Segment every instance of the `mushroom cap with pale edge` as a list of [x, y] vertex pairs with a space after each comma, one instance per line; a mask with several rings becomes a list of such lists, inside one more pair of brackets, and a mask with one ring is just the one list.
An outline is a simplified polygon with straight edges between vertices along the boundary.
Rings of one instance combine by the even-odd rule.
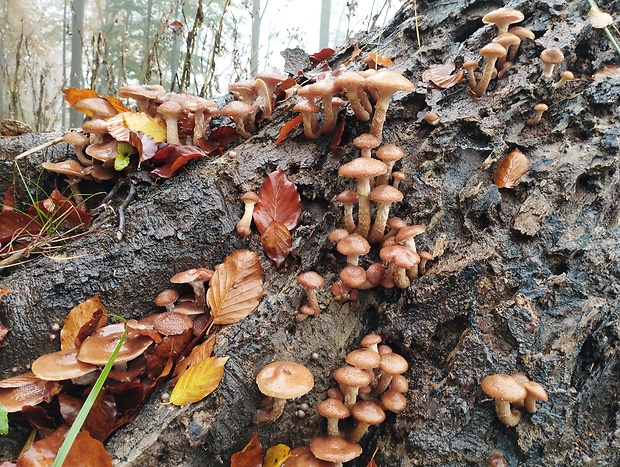
[[165, 289], [156, 296], [153, 303], [157, 306], [165, 306], [174, 303], [179, 297], [179, 292], [174, 289]]
[[361, 149], [373, 149], [377, 147], [381, 144], [381, 139], [374, 135], [369, 133], [363, 133], [355, 138], [353, 141], [354, 146]]
[[350, 287], [354, 288], [358, 288], [362, 286], [367, 281], [366, 274], [366, 270], [362, 267], [349, 264], [342, 269], [339, 275], [340, 280], [345, 284]]
[[481, 56], [489, 58], [493, 58], [505, 57], [507, 53], [506, 48], [500, 44], [493, 41], [492, 43], [485, 45], [479, 52]]
[[382, 404], [385, 409], [394, 413], [398, 413], [402, 411], [406, 408], [406, 398], [401, 392], [391, 389], [381, 394], [380, 399]]
[[371, 374], [367, 370], [348, 365], [337, 369], [334, 371], [333, 376], [336, 381], [344, 386], [351, 387], [364, 387], [371, 383], [372, 379]]
[[177, 118], [183, 114], [183, 109], [180, 104], [181, 103], [171, 100], [167, 100], [158, 106], [157, 113], [165, 117], [177, 117]]
[[548, 106], [547, 105], [543, 103], [539, 103], [534, 106], [534, 110], [538, 112], [539, 111], [540, 111], [544, 112], [548, 110]]
[[88, 133], [105, 134], [109, 132], [107, 124], [105, 120], [98, 118], [100, 119], [93, 119], [85, 122], [82, 126], [82, 130]]
[[246, 192], [241, 196], [241, 200], [245, 202], [247, 201], [250, 202], [258, 203], [259, 199], [258, 195], [254, 192]]
[[533, 32], [528, 28], [521, 26], [514, 26], [508, 30], [508, 32], [515, 35], [521, 39], [522, 40], [526, 38], [533, 40], [535, 39], [535, 36]]
[[278, 84], [288, 79], [288, 74], [281, 71], [273, 68], [269, 68], [264, 70], [256, 75], [256, 79], [261, 79], [271, 89], [275, 88]]
[[369, 195], [369, 199], [374, 202], [378, 204], [389, 204], [402, 201], [404, 195], [401, 191], [391, 185], [379, 185], [372, 189]]
[[524, 20], [524, 14], [519, 11], [515, 9], [502, 7], [486, 14], [482, 19], [483, 23], [488, 24], [496, 24], [501, 31], [503, 25], [505, 30], [508, 25], [514, 23], [519, 22]]
[[338, 436], [320, 436], [313, 439], [310, 444], [310, 449], [316, 458], [330, 462], [347, 462], [361, 455], [362, 449], [360, 445]]
[[67, 160], [55, 163], [49, 162], [44, 162], [41, 164], [44, 169], [56, 173], [72, 176], [76, 176], [82, 178], [87, 178], [82, 172], [83, 166], [79, 162], [72, 159], [67, 159]]
[[393, 262], [399, 268], [411, 269], [411, 268], [420, 262], [420, 257], [408, 248], [401, 245], [393, 245], [381, 248], [380, 252], [380, 256], [383, 261], [387, 263]]
[[[124, 331], [124, 323], [111, 324], [101, 328], [84, 340], [80, 348], [77, 356], [78, 360], [95, 365], [105, 365], [115, 349]], [[126, 340], [122, 345], [114, 363], [121, 363], [129, 361], [140, 355], [151, 345], [153, 341], [150, 337], [133, 332], [129, 327]]]
[[205, 282], [209, 282], [214, 273], [215, 272], [211, 270], [206, 268], [193, 268], [188, 270], [180, 272], [171, 277], [170, 280], [171, 283], [180, 283]]
[[365, 86], [375, 88], [380, 94], [384, 92], [392, 94], [398, 91], [410, 92], [414, 90], [414, 84], [400, 73], [383, 68], [379, 70], [375, 73], [365, 78]]
[[522, 383], [523, 387], [526, 389], [528, 397], [534, 397], [544, 402], [548, 401], [548, 397], [547, 393], [543, 387], [543, 386], [538, 383], [534, 381], [528, 381]]
[[145, 84], [141, 85], [130, 85], [119, 88], [118, 92], [118, 96], [122, 98], [132, 98], [137, 100], [141, 98], [150, 99], [154, 99], [159, 96], [165, 94], [165, 88], [160, 85], [150, 85]]
[[388, 169], [385, 163], [376, 159], [363, 157], [359, 157], [349, 162], [342, 165], [338, 171], [338, 175], [347, 178], [359, 178], [374, 177], [386, 173]]
[[165, 336], [174, 335], [179, 335], [193, 327], [193, 320], [187, 315], [173, 311], [165, 312], [166, 313], [157, 314], [153, 322], [153, 327], [156, 331]]
[[407, 226], [400, 229], [399, 230], [395, 237], [396, 243], [401, 243], [412, 237], [414, 237], [424, 232], [425, 232], [425, 227], [421, 225], [415, 224], [416, 225]]
[[377, 352], [368, 348], [363, 348], [354, 350], [347, 355], [345, 360], [349, 364], [362, 369], [377, 368], [381, 362], [381, 358]]
[[92, 114], [94, 118], [108, 118], [118, 114], [118, 112], [112, 105], [112, 104], [105, 99], [100, 97], [92, 97], [88, 98], [82, 99], [76, 103], [75, 108], [82, 112]]
[[395, 375], [404, 373], [408, 368], [408, 363], [405, 358], [398, 354], [393, 352], [381, 355], [380, 369], [386, 374]]
[[513, 402], [522, 401], [527, 395], [527, 391], [521, 383], [520, 383], [511, 376], [506, 374], [496, 374], [485, 377], [481, 382], [481, 386], [484, 392], [490, 397], [504, 401]]
[[405, 154], [401, 148], [394, 144], [386, 144], [380, 147], [377, 151], [377, 157], [385, 162], [390, 162], [399, 160], [403, 158]]
[[357, 192], [353, 190], [344, 190], [344, 191], [339, 194], [338, 194], [336, 198], [338, 202], [341, 202], [345, 204], [354, 204], [358, 202], [359, 198], [359, 196]]
[[360, 343], [363, 347], [368, 347], [372, 345], [376, 345], [379, 344], [382, 340], [381, 336], [375, 333], [369, 333], [363, 337]]
[[193, 301], [183, 301], [176, 305], [173, 310], [174, 312], [190, 316], [197, 315], [205, 313], [205, 310], [196, 305]]
[[350, 411], [344, 404], [341, 400], [334, 398], [327, 398], [321, 402], [317, 405], [317, 409], [318, 413], [324, 417], [329, 418], [343, 419], [350, 416]]
[[543, 62], [556, 65], [561, 63], [564, 59], [564, 56], [560, 49], [555, 47], [551, 47], [541, 51], [540, 58]]
[[283, 399], [289, 399], [299, 397], [310, 391], [314, 385], [314, 379], [312, 374], [309, 369], [299, 363], [288, 361], [276, 361], [267, 365], [260, 370], [256, 377], [256, 382], [260, 391], [266, 396]]
[[385, 413], [381, 407], [376, 403], [372, 401], [358, 401], [350, 409], [352, 417], [359, 422], [370, 425], [377, 425], [381, 423], [385, 420]]
[[307, 271], [297, 276], [297, 283], [301, 285], [310, 289], [317, 289], [323, 286], [324, 280], [322, 276], [317, 273], [313, 271]]
[[366, 239], [362, 236], [358, 234], [350, 234], [340, 240], [337, 244], [337, 251], [343, 255], [347, 256], [351, 255], [355, 256], [359, 256], [367, 254], [370, 250], [370, 245]]
[[95, 159], [105, 162], [112, 161], [119, 155], [118, 150], [119, 141], [113, 139], [112, 141], [105, 143], [92, 144], [87, 147], [85, 153]]
[[519, 37], [509, 32], [505, 32], [507, 33], [502, 33], [491, 41], [498, 43], [507, 49], [512, 45], [519, 45], [521, 41]]
[[290, 456], [283, 462], [282, 467], [333, 467], [334, 463], [317, 459], [312, 453], [309, 446], [301, 446], [290, 450]]
[[6, 411], [10, 413], [21, 411], [23, 406], [33, 406], [38, 404], [43, 401], [45, 396], [52, 396], [56, 394], [60, 391], [60, 385], [53, 382], [54, 386], [50, 387], [51, 382], [37, 378], [36, 381], [15, 387], [5, 388], [0, 388], [0, 402]]
[[56, 352], [45, 354], [36, 359], [31, 365], [31, 369], [34, 374], [43, 380], [54, 381], [68, 380], [82, 376], [96, 370], [97, 366], [77, 360], [78, 349], [73, 349], [61, 350]]
[[225, 105], [220, 111], [220, 115], [231, 117], [245, 116], [250, 114], [253, 110], [252, 106], [246, 103], [239, 101], [232, 101]]
[[76, 146], [84, 146], [90, 143], [90, 139], [81, 133], [76, 131], [71, 132], [67, 133], [63, 136], [63, 141], [68, 144]]

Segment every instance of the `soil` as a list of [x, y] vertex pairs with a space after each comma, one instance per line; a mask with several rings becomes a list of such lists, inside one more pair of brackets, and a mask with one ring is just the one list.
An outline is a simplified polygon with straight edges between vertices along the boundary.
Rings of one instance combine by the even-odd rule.
[[[391, 214], [427, 228], [417, 244], [438, 256], [425, 274], [406, 289], [362, 291], [359, 301], [338, 305], [326, 286], [319, 294], [322, 314], [298, 324], [293, 320], [306, 296], [294, 280], [301, 271], [316, 270], [332, 285], [345, 261], [326, 237], [332, 229], [343, 226], [342, 209], [334, 199], [351, 182], [337, 177], [338, 166], [358, 155], [351, 140], [368, 128], [348, 114], [340, 147], [330, 151], [328, 137], [309, 142], [296, 132], [279, 146], [273, 144], [281, 125], [295, 115], [289, 107], [281, 106], [258, 134], [234, 147], [236, 154], [190, 163], [188, 171], [155, 186], [139, 185], [138, 198], [128, 209], [125, 238], [117, 241], [115, 216], [102, 214], [88, 234], [64, 247], [62, 261], [40, 256], [2, 272], [0, 286], [13, 290], [0, 305], [0, 320], [11, 329], [0, 352], [2, 376], [8, 376], [12, 367], [25, 372], [28, 364], [43, 353], [58, 350], [49, 336], [52, 323], [62, 323], [69, 309], [97, 293], [108, 310], [134, 319], [156, 312], [152, 301], [177, 271], [200, 266], [212, 268], [236, 249], [259, 251], [264, 272], [264, 295], [258, 308], [243, 321], [218, 329], [215, 356], [229, 356], [222, 385], [204, 401], [179, 407], [160, 404], [158, 389], [134, 421], [114, 434], [105, 444], [116, 465], [226, 466], [257, 431], [263, 448], [281, 443], [299, 447], [325, 431], [325, 420], [311, 409], [302, 420], [294, 415], [300, 403], [315, 407], [334, 383], [331, 375], [366, 332], [376, 332], [409, 362], [407, 408], [371, 430], [362, 440], [364, 454], [351, 466], [365, 466], [377, 447], [377, 466], [484, 466], [498, 449], [509, 465], [618, 465], [620, 461], [620, 323], [618, 319], [620, 284], [620, 174], [618, 109], [620, 102], [620, 74], [600, 80], [589, 79], [601, 66], [618, 64], [619, 59], [601, 31], [592, 29], [587, 17], [589, 3], [549, 0], [509, 2], [526, 15], [522, 24], [533, 30], [537, 39], [523, 42], [515, 65], [480, 98], [471, 97], [465, 81], [443, 91], [420, 79], [428, 65], [480, 58], [477, 52], [495, 36], [495, 26], [482, 24], [481, 17], [500, 4], [465, 0], [456, 2], [417, 2], [417, 25], [413, 2], [407, 2], [383, 33], [356, 38], [359, 45], [369, 48], [381, 40], [381, 53], [394, 59], [396, 69], [417, 84], [414, 92], [397, 94], [388, 111], [383, 140], [400, 146], [407, 155], [398, 167], [409, 176], [400, 188], [406, 196]], [[264, 256], [257, 232], [242, 240], [234, 231], [243, 210], [239, 197], [248, 190], [258, 191], [267, 174], [281, 166], [297, 187], [304, 207], [289, 257], [279, 269]], [[253, 379], [262, 366], [279, 358], [305, 363], [315, 376], [315, 389], [298, 401], [289, 401], [281, 419], [269, 426], [255, 426], [251, 419], [261, 398]], [[550, 399], [512, 429], [500, 424], [491, 401], [480, 389], [480, 381], [488, 374], [521, 372], [546, 387]], [[558, 90], [540, 76], [540, 52], [549, 45], [561, 48], [566, 58], [559, 70], [569, 69], [579, 78]], [[532, 165], [512, 190], [492, 184], [498, 162], [517, 147]], [[33, 134], [0, 140], [0, 157], [6, 160], [57, 135]], [[24, 163], [36, 169], [41, 160], [63, 158], [67, 147], [57, 146], [27, 158]], [[8, 459], [23, 435], [18, 428], [0, 440]], [[537, 126], [524, 125], [539, 101], [550, 106]], [[440, 125], [432, 128], [421, 117], [430, 109], [442, 116]], [[333, 68], [348, 59], [354, 47], [344, 47], [331, 64]], [[620, 11], [620, 1], [605, 5], [609, 12]], [[417, 48], [416, 25], [422, 46]]]

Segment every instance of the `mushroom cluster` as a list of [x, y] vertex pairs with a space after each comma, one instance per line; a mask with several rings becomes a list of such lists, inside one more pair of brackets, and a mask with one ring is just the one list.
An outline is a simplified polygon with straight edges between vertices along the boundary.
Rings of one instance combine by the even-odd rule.
[[518, 408], [525, 408], [526, 412], [533, 413], [537, 411], [536, 402], [539, 400], [544, 402], [548, 401], [548, 396], [544, 388], [539, 383], [532, 381], [522, 373], [517, 373], [512, 375], [502, 374], [495, 374], [485, 377], [481, 382], [481, 386], [484, 392], [495, 400], [495, 407], [498, 418], [502, 423], [508, 427], [513, 427], [517, 425], [522, 417], [522, 413]]
[[[361, 455], [362, 449], [358, 443], [371, 427], [382, 423], [386, 417], [386, 411], [396, 413], [402, 412], [406, 407], [406, 399], [404, 395], [408, 389], [408, 380], [402, 375], [408, 368], [408, 362], [386, 345], [379, 345], [382, 340], [378, 334], [370, 333], [361, 340], [361, 347], [349, 353], [346, 358], [347, 365], [337, 369], [333, 375], [340, 388], [332, 388], [327, 391], [328, 397], [317, 405], [317, 412], [327, 419], [327, 435], [314, 438], [310, 443], [310, 452], [315, 459], [327, 462], [333, 462], [336, 467]], [[306, 465], [315, 465], [305, 447], [298, 448], [303, 455], [308, 457]], [[283, 464], [294, 466], [299, 464], [292, 462]]]

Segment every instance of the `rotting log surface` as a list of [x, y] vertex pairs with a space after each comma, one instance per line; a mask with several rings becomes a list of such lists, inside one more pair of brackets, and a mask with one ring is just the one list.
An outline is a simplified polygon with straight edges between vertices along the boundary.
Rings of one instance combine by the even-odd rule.
[[[260, 399], [253, 377], [263, 365], [275, 359], [290, 359], [306, 364], [315, 375], [316, 388], [301, 400], [314, 408], [333, 382], [331, 374], [366, 331], [376, 331], [410, 362], [407, 410], [389, 418], [363, 438], [364, 458], [350, 464], [364, 466], [378, 445], [377, 465], [486, 465], [494, 449], [501, 450], [510, 465], [617, 465], [620, 461], [620, 381], [618, 299], [620, 288], [619, 127], [620, 79], [582, 80], [556, 91], [538, 81], [541, 49], [553, 45], [563, 49], [566, 68], [585, 76], [619, 59], [601, 32], [592, 30], [587, 19], [588, 3], [547, 1], [511, 2], [527, 16], [523, 24], [535, 32], [537, 40], [523, 44], [516, 64], [504, 79], [493, 83], [489, 95], [473, 99], [463, 84], [443, 92], [419, 82], [427, 65], [472, 58], [496, 33], [479, 19], [496, 5], [480, 1], [418, 3], [422, 49], [417, 49], [412, 1], [383, 33], [382, 54], [395, 59], [396, 67], [417, 83], [415, 92], [396, 100], [389, 109], [383, 141], [399, 144], [408, 155], [401, 168], [410, 176], [402, 186], [405, 198], [392, 214], [428, 226], [419, 243], [427, 251], [443, 240], [446, 249], [424, 277], [405, 290], [363, 292], [358, 304], [335, 304], [326, 286], [319, 299], [325, 309], [321, 316], [296, 325], [292, 320], [305, 298], [294, 279], [301, 271], [316, 270], [331, 284], [345, 261], [325, 238], [330, 230], [343, 224], [341, 210], [332, 199], [351, 183], [335, 179], [338, 166], [356, 155], [351, 140], [367, 128], [349, 118], [342, 151], [330, 154], [327, 141], [307, 142], [300, 136], [273, 146], [279, 126], [294, 114], [280, 110], [258, 135], [236, 147], [237, 157], [197, 162], [189, 171], [154, 188], [141, 188], [139, 199], [129, 208], [126, 238], [120, 243], [102, 221], [99, 230], [68, 245], [64, 263], [39, 258], [12, 270], [0, 283], [19, 294], [4, 296], [0, 318], [11, 330], [0, 356], [6, 376], [13, 365], [22, 370], [40, 354], [58, 349], [48, 338], [50, 327], [78, 303], [98, 293], [109, 311], [133, 318], [155, 313], [152, 300], [176, 271], [198, 266], [212, 267], [237, 248], [260, 251], [265, 277], [265, 294], [258, 309], [239, 323], [219, 329], [215, 356], [230, 356], [221, 386], [204, 401], [179, 408], [159, 405], [157, 392], [132, 423], [119, 431], [105, 444], [117, 465], [228, 465], [231, 454], [243, 448], [256, 430], [264, 447], [282, 443], [298, 447], [325, 430], [325, 422], [312, 409], [303, 421], [295, 418], [295, 402], [289, 402], [282, 418], [272, 426], [254, 426], [250, 421]], [[263, 256], [257, 233], [240, 240], [233, 229], [242, 212], [241, 193], [259, 189], [266, 175], [280, 165], [299, 188], [304, 209], [290, 256], [279, 270]], [[551, 400], [511, 430], [501, 424], [478, 384], [485, 375], [521, 371], [547, 388]], [[513, 190], [498, 189], [491, 183], [498, 161], [518, 145], [533, 165]], [[537, 127], [523, 125], [538, 101], [550, 106]], [[431, 129], [420, 117], [430, 107], [442, 116], [442, 125]], [[618, 1], [605, 5], [609, 12], [620, 10]], [[17, 140], [34, 147], [33, 135]], [[377, 36], [368, 36], [365, 43], [376, 44]], [[347, 49], [338, 58], [342, 62], [352, 51]]]

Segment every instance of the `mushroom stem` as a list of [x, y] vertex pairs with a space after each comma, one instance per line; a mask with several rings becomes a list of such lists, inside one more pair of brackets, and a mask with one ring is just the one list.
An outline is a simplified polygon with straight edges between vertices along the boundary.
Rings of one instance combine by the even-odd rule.
[[81, 179], [75, 176], [68, 176], [67, 182], [72, 193], [72, 196], [78, 208], [84, 209], [85, 205], [85, 202], [79, 188], [78, 184]]
[[482, 76], [475, 89], [476, 95], [480, 97], [485, 93], [491, 80], [493, 71], [495, 68], [495, 64], [497, 60], [497, 57], [488, 57], [483, 72]]
[[368, 194], [363, 195], [358, 192], [359, 197], [358, 200], [358, 224], [355, 232], [365, 238], [367, 239], [371, 224], [370, 202]]
[[327, 421], [327, 432], [328, 436], [342, 436], [342, 434], [339, 428], [339, 419], [337, 418], [329, 418], [328, 416]]
[[167, 116], [165, 117], [167, 136], [167, 143], [170, 144], [181, 145], [178, 132], [178, 117], [174, 116]]
[[238, 234], [242, 237], [246, 237], [250, 235], [251, 231], [251, 224], [254, 208], [258, 201], [258, 196], [252, 193], [248, 193], [242, 197], [245, 205], [244, 209], [244, 213], [241, 218], [236, 225], [236, 230]]
[[495, 407], [498, 418], [502, 423], [508, 427], [513, 427], [517, 425], [521, 419], [522, 413], [518, 410], [511, 408], [510, 402], [497, 399], [495, 401]]
[[253, 418], [253, 423], [258, 424], [267, 423], [271, 423], [278, 419], [282, 414], [285, 407], [286, 399], [274, 397], [272, 403], [271, 408], [268, 410], [258, 409], [256, 413]]
[[358, 422], [356, 426], [354, 428], [349, 434], [347, 438], [351, 441], [354, 442], [359, 442], [364, 435], [365, 435], [368, 430], [370, 426], [370, 424], [359, 422]]

